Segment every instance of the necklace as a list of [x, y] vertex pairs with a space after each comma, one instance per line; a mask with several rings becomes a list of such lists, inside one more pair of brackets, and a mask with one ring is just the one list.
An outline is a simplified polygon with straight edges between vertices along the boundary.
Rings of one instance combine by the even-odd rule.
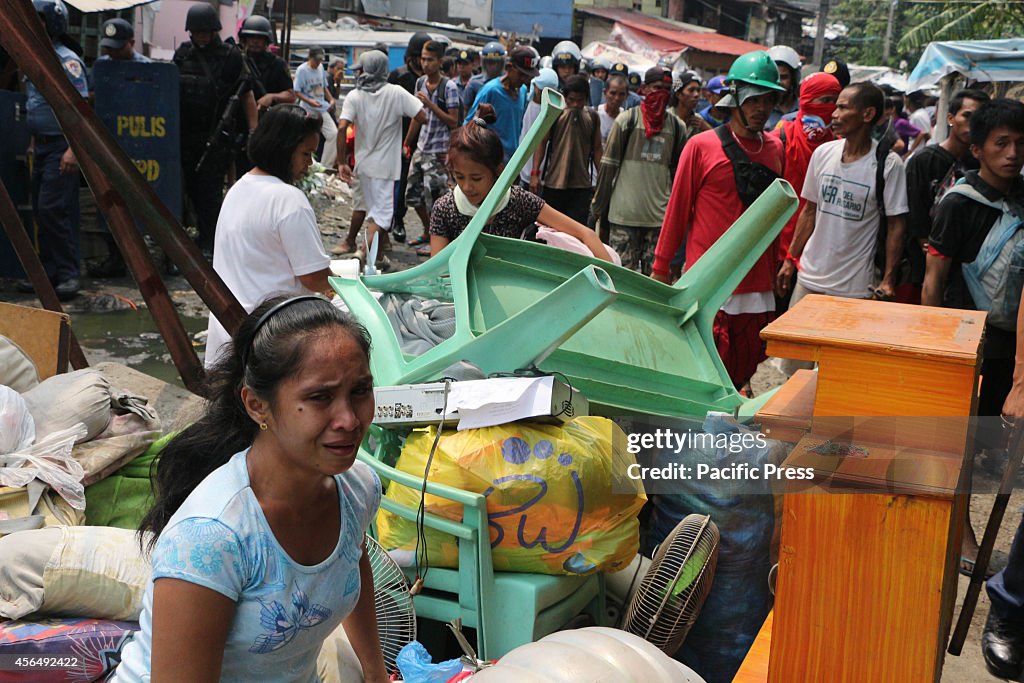
[[730, 126], [729, 130], [734, 139], [737, 143], [744, 151], [754, 155], [759, 154], [762, 152], [764, 144], [764, 138], [762, 133], [758, 132], [757, 134], [760, 144], [757, 150], [753, 152], [748, 152], [742, 141], [740, 137], [735, 134], [735, 133]]

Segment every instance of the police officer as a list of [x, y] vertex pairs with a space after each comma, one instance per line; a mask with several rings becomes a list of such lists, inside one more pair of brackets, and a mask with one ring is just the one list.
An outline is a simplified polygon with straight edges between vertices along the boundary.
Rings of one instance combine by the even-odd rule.
[[[242, 22], [238, 36], [246, 61], [258, 114], [263, 112], [276, 104], [295, 102], [297, 98], [292, 89], [292, 81], [289, 69], [283, 59], [272, 53], [268, 49], [274, 38], [271, 23], [267, 18], [259, 15], [251, 15]], [[240, 176], [252, 169], [252, 165], [243, 146], [236, 150], [235, 161], [236, 176]]]
[[235, 44], [223, 42], [218, 35], [221, 25], [217, 10], [207, 3], [197, 3], [188, 8], [185, 27], [192, 40], [181, 43], [172, 60], [180, 70], [181, 154], [186, 196], [191, 200], [198, 228], [198, 245], [208, 257], [212, 257], [216, 224], [223, 198], [225, 177], [233, 152], [232, 145], [222, 140], [209, 140], [233, 95], [237, 95], [240, 103], [238, 118], [242, 118], [249, 131], [253, 130], [257, 124], [256, 105], [245, 70], [243, 56]]
[[[80, 285], [79, 207], [78, 196], [80, 183], [78, 165], [52, 109], [31, 81], [27, 81], [27, 124], [32, 137], [32, 152], [34, 156], [32, 175], [33, 210], [39, 230], [40, 258], [60, 300], [69, 300], [77, 295]], [[33, 0], [33, 6], [42, 19], [56, 54], [68, 78], [83, 98], [88, 98], [89, 93], [84, 62], [67, 44], [73, 43], [67, 36], [68, 10], [61, 0]], [[22, 282], [17, 286], [20, 291], [34, 291], [30, 283]]]
[[553, 67], [558, 75], [559, 85], [560, 92], [564, 86], [567, 79], [579, 73], [582, 60], [582, 55], [578, 46], [571, 41], [565, 40], [556, 44], [552, 51]]
[[504, 46], [499, 41], [491, 41], [484, 46], [481, 52], [483, 69], [481, 73], [473, 75], [464, 90], [463, 106], [467, 112], [471, 109], [477, 94], [486, 82], [503, 75], [505, 71], [505, 63], [507, 52]]
[[[100, 32], [101, 37], [100, 46], [102, 54], [96, 61], [116, 61], [142, 63], [151, 63], [150, 59], [135, 51], [134, 29], [130, 22], [120, 18], [107, 20], [102, 26]], [[104, 231], [103, 236], [107, 245], [108, 255], [102, 262], [91, 264], [87, 272], [91, 277], [100, 278], [122, 277], [126, 274], [126, 266], [122, 256], [106, 226], [106, 222], [102, 214], [97, 213], [97, 223]]]
[[97, 60], [115, 60], [145, 63], [151, 63], [150, 59], [134, 50], [135, 43], [134, 34], [134, 29], [131, 23], [121, 18], [115, 18], [105, 22], [102, 26], [100, 31], [102, 38], [100, 42], [101, 55]]
[[288, 68], [283, 59], [269, 52], [268, 48], [273, 41], [273, 34], [270, 21], [263, 16], [253, 15], [243, 21], [238, 36], [253, 77], [253, 93], [258, 110], [262, 111], [280, 103], [292, 103], [296, 101], [296, 96], [292, 89], [292, 79]]

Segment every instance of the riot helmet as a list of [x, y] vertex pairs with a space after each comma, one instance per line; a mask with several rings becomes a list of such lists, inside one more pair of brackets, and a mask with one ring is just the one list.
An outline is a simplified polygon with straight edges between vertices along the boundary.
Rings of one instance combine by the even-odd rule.
[[68, 11], [62, 0], [33, 0], [33, 7], [44, 23], [47, 35], [52, 38], [60, 36], [66, 33], [68, 26]]
[[582, 54], [578, 46], [571, 41], [566, 40], [557, 43], [552, 51], [553, 64], [556, 69], [560, 66], [570, 66], [578, 72], [582, 59]]
[[263, 37], [267, 39], [268, 44], [274, 41], [273, 31], [270, 21], [265, 17], [258, 15], [251, 15], [242, 22], [238, 35], [239, 39], [243, 40], [248, 37]]
[[205, 3], [198, 3], [190, 6], [187, 12], [186, 19], [185, 30], [190, 33], [197, 32], [219, 32], [222, 28], [218, 12], [213, 6]]

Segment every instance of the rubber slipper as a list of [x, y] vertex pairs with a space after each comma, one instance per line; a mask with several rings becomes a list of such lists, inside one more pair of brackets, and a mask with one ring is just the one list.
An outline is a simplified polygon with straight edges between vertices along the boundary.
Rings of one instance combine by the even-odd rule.
[[[959, 565], [958, 570], [961, 575], [971, 579], [975, 565], [975, 561], [965, 556], [961, 555], [959, 561]], [[999, 571], [990, 563], [986, 570], [985, 580], [989, 579]]]
[[432, 255], [431, 248], [428, 246], [422, 246], [416, 249], [416, 253], [418, 256], [429, 257]]
[[413, 247], [430, 243], [429, 242], [429, 237], [422, 235], [408, 242], [408, 246]]
[[344, 242], [340, 244], [332, 249], [331, 252], [334, 255], [346, 255], [355, 253], [356, 249], [355, 247], [347, 247]]

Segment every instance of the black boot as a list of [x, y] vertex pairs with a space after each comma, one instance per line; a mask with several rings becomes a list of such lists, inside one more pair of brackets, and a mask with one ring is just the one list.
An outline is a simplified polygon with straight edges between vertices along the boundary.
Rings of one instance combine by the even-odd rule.
[[982, 642], [982, 650], [984, 659], [989, 672], [996, 676], [1003, 678], [1015, 679], [1019, 677], [1024, 667], [1024, 623], [1019, 619], [1007, 619], [997, 614], [995, 609], [991, 609], [983, 631]]

